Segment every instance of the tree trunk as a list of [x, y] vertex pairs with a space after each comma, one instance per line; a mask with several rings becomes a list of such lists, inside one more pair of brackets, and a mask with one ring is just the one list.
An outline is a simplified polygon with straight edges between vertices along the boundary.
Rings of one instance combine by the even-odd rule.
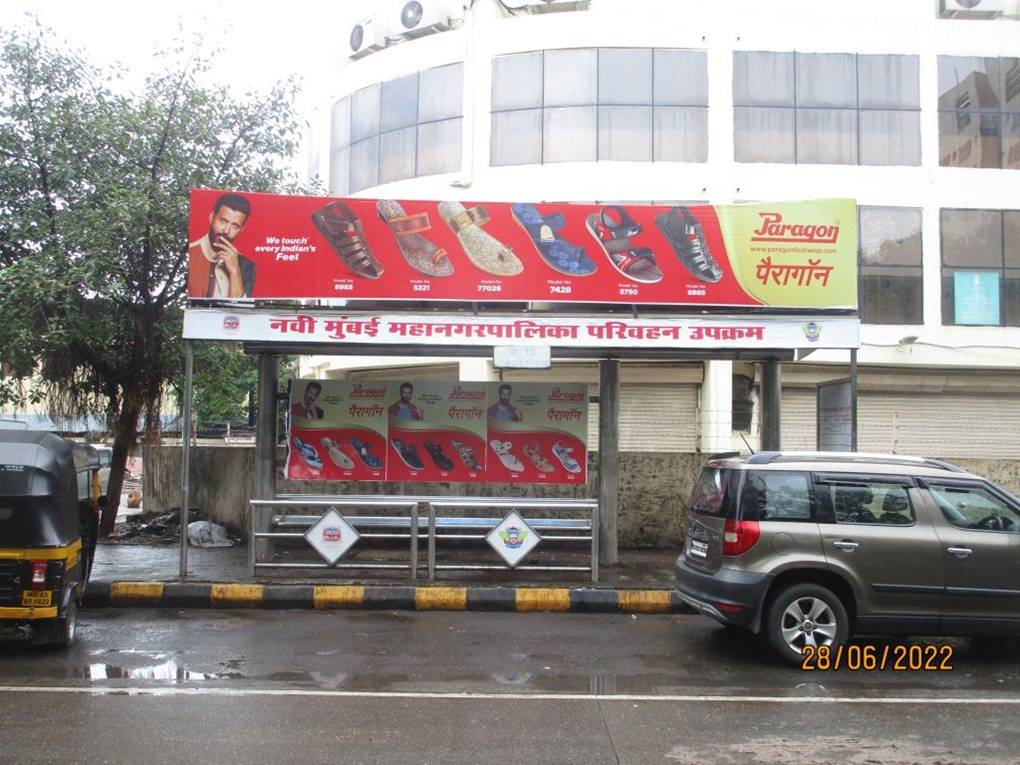
[[118, 512], [129, 450], [135, 441], [137, 433], [137, 424], [142, 408], [133, 402], [135, 398], [125, 395], [120, 412], [116, 419], [112, 430], [114, 437], [111, 459], [111, 464], [107, 490], [107, 504], [102, 513], [100, 525], [100, 536], [108, 536], [113, 530]]

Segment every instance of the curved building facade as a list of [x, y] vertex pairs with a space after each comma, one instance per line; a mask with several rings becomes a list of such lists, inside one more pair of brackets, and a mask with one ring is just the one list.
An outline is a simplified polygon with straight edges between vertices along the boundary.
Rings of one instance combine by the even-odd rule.
[[[340, 67], [323, 97], [319, 172], [336, 196], [507, 201], [654, 202], [732, 202], [851, 197], [859, 201], [860, 347], [859, 447], [863, 450], [918, 452], [951, 458], [1020, 458], [1020, 241], [1020, 3], [1007, 0], [993, 19], [952, 15], [949, 2], [892, 3], [869, 0], [848, 3], [663, 0], [604, 0], [562, 4], [575, 10], [539, 14], [518, 3], [477, 0], [469, 12], [455, 11], [452, 29], [394, 42]], [[621, 449], [637, 451], [707, 451], [756, 442], [758, 369], [739, 362], [705, 360], [697, 363], [625, 364], [622, 371]], [[783, 447], [815, 447], [815, 385], [847, 374], [847, 355], [821, 351], [783, 367]], [[349, 377], [410, 376], [492, 379], [492, 364], [475, 361], [315, 357], [302, 361], [303, 374]], [[570, 363], [539, 373], [506, 373], [508, 379], [598, 380], [595, 364]], [[376, 22], [399, 31], [399, 2]], [[364, 2], [364, 17], [379, 13], [380, 4]], [[426, 14], [442, 5], [422, 2]]]

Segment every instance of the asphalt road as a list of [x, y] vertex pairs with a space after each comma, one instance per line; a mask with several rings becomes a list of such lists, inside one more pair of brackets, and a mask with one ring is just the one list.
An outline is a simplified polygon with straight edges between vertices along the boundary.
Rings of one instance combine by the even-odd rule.
[[129, 609], [86, 612], [77, 644], [66, 653], [13, 645], [0, 646], [0, 763], [281, 763], [719, 763], [776, 765], [840, 763], [1020, 763], [1020, 650], [1015, 643], [954, 641], [953, 672], [806, 672], [781, 666], [749, 636], [721, 629], [702, 617], [439, 612], [151, 611]]

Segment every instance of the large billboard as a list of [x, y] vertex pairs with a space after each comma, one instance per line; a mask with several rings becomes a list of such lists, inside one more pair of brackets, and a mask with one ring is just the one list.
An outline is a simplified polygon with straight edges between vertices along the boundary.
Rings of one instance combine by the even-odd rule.
[[481, 382], [294, 380], [291, 387], [286, 476], [293, 480], [395, 481], [412, 482], [505, 482], [586, 484], [587, 473], [588, 392], [584, 384], [558, 384]]
[[575, 302], [824, 310], [857, 308], [857, 242], [855, 201], [846, 199], [731, 205], [602, 205], [559, 203], [514, 203], [353, 199], [192, 190], [190, 207], [188, 295], [190, 300], [348, 299], [353, 300]]

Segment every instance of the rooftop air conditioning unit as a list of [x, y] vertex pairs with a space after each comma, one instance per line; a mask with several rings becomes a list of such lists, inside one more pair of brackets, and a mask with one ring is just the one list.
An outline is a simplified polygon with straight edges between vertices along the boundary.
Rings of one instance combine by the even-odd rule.
[[1005, 10], [1005, 0], [940, 0], [940, 18], [976, 19], [990, 19], [1002, 15]]
[[352, 27], [349, 40], [351, 52], [350, 58], [358, 58], [385, 47], [387, 43], [387, 39], [385, 22], [381, 19], [373, 16], [361, 20]]
[[462, 5], [448, 0], [406, 0], [400, 4], [400, 12], [394, 27], [397, 34], [406, 37], [416, 37], [450, 29], [454, 21], [462, 17]]

